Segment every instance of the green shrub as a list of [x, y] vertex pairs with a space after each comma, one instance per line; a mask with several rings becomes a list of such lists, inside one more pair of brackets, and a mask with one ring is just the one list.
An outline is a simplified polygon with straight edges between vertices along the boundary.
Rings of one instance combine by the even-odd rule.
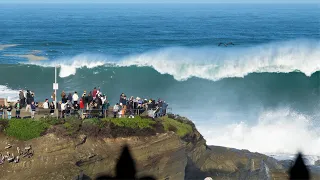
[[41, 121], [37, 121], [30, 119], [13, 119], [15, 120], [10, 120], [8, 126], [5, 130], [5, 132], [8, 136], [12, 136], [17, 138], [18, 139], [23, 140], [27, 140], [35, 138], [40, 137], [42, 133], [44, 133], [46, 130], [50, 125]]
[[82, 121], [76, 118], [70, 117], [69, 117], [65, 119], [65, 124], [64, 122], [63, 126], [67, 131], [69, 135], [71, 135], [75, 133], [80, 129], [80, 124], [81, 126]]
[[55, 117], [46, 117], [44, 118], [40, 118], [40, 122], [41, 121], [48, 124], [53, 125], [57, 125], [63, 123], [60, 121], [62, 120]]
[[193, 130], [191, 125], [189, 124], [183, 123], [173, 119], [166, 117], [162, 117], [161, 120], [163, 120], [162, 124], [163, 124], [165, 131], [172, 131], [176, 133], [181, 137], [183, 137], [192, 132]]
[[100, 128], [104, 127], [103, 126], [103, 124], [101, 120], [97, 118], [90, 118], [92, 119], [87, 119], [83, 120], [83, 124], [89, 124], [94, 125]]
[[110, 122], [117, 126], [122, 127], [130, 128], [135, 129], [141, 129], [148, 128], [152, 128], [153, 125], [157, 123], [156, 122], [150, 119], [145, 119], [138, 116], [134, 117], [136, 118], [106, 118], [102, 120], [105, 121]]
[[69, 122], [65, 122], [63, 125], [65, 129], [66, 128], [68, 130], [72, 128], [72, 126]]

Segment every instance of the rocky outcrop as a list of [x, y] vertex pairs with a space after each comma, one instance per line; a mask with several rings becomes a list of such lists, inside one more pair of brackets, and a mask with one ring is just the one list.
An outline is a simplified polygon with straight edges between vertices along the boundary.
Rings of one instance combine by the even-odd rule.
[[[17, 146], [22, 147], [32, 144], [34, 152], [34, 156], [30, 158], [22, 158], [19, 163], [6, 163], [0, 166], [1, 179], [6, 180], [13, 179], [17, 180], [24, 179], [35, 180], [72, 179], [82, 172], [87, 176], [94, 179], [98, 174], [104, 174], [115, 175], [115, 166], [122, 148], [125, 144], [129, 145], [133, 157], [136, 161], [137, 175], [139, 177], [151, 175], [158, 179], [174, 180], [191, 179], [203, 179], [208, 176], [218, 180], [231, 179], [242, 180], [279, 180], [288, 179], [287, 170], [290, 166], [290, 162], [281, 162], [262, 154], [231, 148], [215, 146], [207, 146], [205, 140], [202, 136], [196, 129], [193, 123], [185, 118], [179, 117], [173, 117], [177, 120], [192, 125], [194, 131], [183, 138], [181, 138], [173, 132], [161, 133], [151, 136], [112, 138], [108, 137], [93, 137], [81, 134], [75, 138], [58, 136], [52, 133], [46, 135], [29, 141], [21, 141], [10, 139], [5, 136], [0, 136], [0, 147], [4, 147], [8, 141], [14, 146], [6, 151], [1, 149], [0, 153], [4, 154], [8, 150], [11, 153], [15, 151]], [[320, 176], [313, 176], [314, 180]]]
[[[32, 158], [22, 159], [20, 163], [5, 163], [0, 169], [1, 179], [31, 179], [48, 179], [72, 179], [82, 171], [89, 177], [94, 178], [97, 174], [104, 173], [114, 175], [114, 168], [121, 151], [121, 147], [127, 143], [131, 149], [133, 157], [136, 161], [138, 176], [151, 175], [160, 179], [183, 179], [185, 167], [187, 163], [187, 159], [185, 155], [185, 148], [184, 144], [178, 136], [171, 132], [169, 133], [159, 134], [152, 137], [141, 137], [119, 138], [114, 139], [106, 138], [93, 138], [82, 136], [78, 139], [70, 138], [60, 138], [53, 134], [49, 134], [42, 137], [27, 142], [11, 141], [13, 146], [10, 153], [14, 152], [14, 147], [18, 146], [22, 147], [28, 144], [32, 144], [35, 153]], [[1, 146], [4, 147], [2, 142]]]

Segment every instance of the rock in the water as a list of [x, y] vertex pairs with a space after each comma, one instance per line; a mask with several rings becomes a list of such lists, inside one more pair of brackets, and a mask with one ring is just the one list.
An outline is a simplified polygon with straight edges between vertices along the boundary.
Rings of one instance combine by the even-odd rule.
[[320, 160], [316, 160], [318, 161], [315, 161], [315, 166], [320, 166]]

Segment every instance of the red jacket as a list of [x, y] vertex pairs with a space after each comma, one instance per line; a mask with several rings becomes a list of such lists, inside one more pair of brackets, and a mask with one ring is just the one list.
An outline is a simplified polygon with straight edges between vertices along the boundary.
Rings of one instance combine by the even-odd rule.
[[80, 103], [80, 109], [84, 109], [84, 104], [81, 98]]
[[97, 90], [95, 88], [92, 93], [92, 95], [95, 99], [97, 92]]

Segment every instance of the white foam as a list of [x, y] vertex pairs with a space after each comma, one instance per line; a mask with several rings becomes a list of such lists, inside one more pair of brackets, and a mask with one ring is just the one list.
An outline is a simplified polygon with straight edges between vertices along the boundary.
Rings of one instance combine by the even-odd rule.
[[120, 66], [130, 66], [134, 65], [139, 66], [150, 66], [162, 74], [170, 74], [177, 80], [185, 80], [191, 77], [197, 77], [216, 81], [223, 78], [232, 77], [243, 77], [254, 72], [279, 72], [286, 73], [298, 70], [309, 76], [320, 69], [320, 41], [306, 40], [296, 40], [294, 41], [272, 43], [253, 47], [232, 48], [201, 48], [197, 49], [191, 48], [172, 48], [159, 51], [151, 52], [129, 57], [120, 62]]
[[0, 85], [0, 98], [5, 98], [9, 101], [15, 101], [19, 99], [19, 92], [18, 90], [14, 90], [10, 89], [7, 87], [3, 85]]
[[77, 69], [86, 67], [90, 69], [96, 67], [101, 66], [105, 64], [107, 59], [105, 56], [93, 54], [82, 54], [72, 57], [65, 57], [57, 59], [53, 61], [47, 62], [28, 62], [28, 64], [40, 65], [46, 67], [55, 67], [55, 66], [60, 68], [59, 76], [62, 78], [77, 74], [76, 73]]
[[265, 111], [261, 114], [255, 125], [248, 125], [247, 123], [243, 122], [232, 124], [209, 127], [207, 126], [199, 126], [199, 130], [204, 136], [208, 144], [213, 145], [217, 145], [242, 149], [247, 149], [254, 152], [273, 154], [295, 154], [300, 151], [307, 155], [313, 155], [320, 156], [320, 134], [319, 125], [318, 127], [310, 120], [311, 118], [303, 114], [298, 113], [287, 108], [281, 109], [270, 111]]
[[85, 67], [92, 68], [103, 65], [108, 66], [119, 66], [123, 67], [132, 66], [136, 66], [140, 67], [144, 66], [151, 67], [162, 74], [170, 74], [177, 80], [186, 80], [192, 77], [196, 77], [215, 81], [223, 78], [234, 77], [243, 77], [251, 73], [258, 72], [279, 72], [286, 73], [298, 70], [309, 76], [320, 69], [320, 41], [301, 39], [283, 42], [274, 42], [262, 45], [250, 47], [213, 47], [191, 48], [179, 47], [162, 49], [154, 51], [150, 51], [145, 53], [132, 55], [120, 58], [112, 58], [103, 55], [89, 54], [83, 54], [70, 58], [65, 58], [59, 59], [49, 62], [33, 62], [32, 64], [47, 66], [52, 66], [57, 65], [61, 67], [60, 77], [65, 77], [76, 74], [76, 69]]

